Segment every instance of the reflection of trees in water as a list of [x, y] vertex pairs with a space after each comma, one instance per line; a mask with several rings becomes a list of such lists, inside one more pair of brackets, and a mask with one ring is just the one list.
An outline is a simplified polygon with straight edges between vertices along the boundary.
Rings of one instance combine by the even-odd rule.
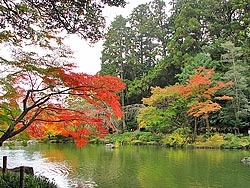
[[[78, 168], [79, 157], [78, 155], [74, 155], [76, 148], [77, 147], [73, 144], [45, 144], [41, 146], [41, 150], [40, 151], [43, 157], [43, 158], [47, 158], [50, 162], [60, 163], [63, 162], [67, 162], [67, 163], [71, 168], [76, 169]], [[82, 149], [77, 149], [80, 150]]]
[[[26, 147], [25, 151], [19, 150], [7, 154], [12, 155], [13, 159], [17, 160], [24, 165], [28, 165], [21, 160], [29, 162], [28, 166], [33, 166], [35, 171], [39, 171], [39, 175], [45, 175], [46, 177], [53, 178], [64, 188], [74, 187], [78, 184], [82, 186], [93, 187], [96, 185], [103, 188], [118, 187], [141, 187], [145, 188], [160, 187], [166, 188], [169, 187], [180, 187], [184, 188], [197, 187], [225, 187], [229, 188], [238, 187], [248, 187], [250, 181], [247, 177], [249, 169], [240, 163], [240, 159], [245, 156], [249, 156], [249, 151], [245, 150], [189, 149], [184, 149], [164, 148], [153, 146], [123, 146], [119, 148], [107, 150], [104, 145], [89, 145], [78, 150], [74, 144], [50, 144], [46, 145], [38, 145]], [[7, 152], [0, 150], [1, 156]]]

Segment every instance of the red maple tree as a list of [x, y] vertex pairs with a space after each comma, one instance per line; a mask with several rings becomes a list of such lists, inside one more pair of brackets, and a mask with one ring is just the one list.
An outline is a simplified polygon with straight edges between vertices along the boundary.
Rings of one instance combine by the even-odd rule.
[[72, 71], [72, 64], [65, 64], [61, 66], [57, 65], [55, 67], [43, 65], [36, 66], [28, 61], [14, 66], [8, 74], [2, 88], [3, 92], [0, 98], [1, 105], [0, 109], [1, 123], [0, 130], [1, 134], [0, 141], [0, 146], [6, 140], [17, 135], [25, 130], [31, 135], [37, 137], [42, 137], [49, 132], [56, 134], [61, 134], [67, 136], [72, 136], [77, 144], [79, 148], [87, 142], [89, 135], [101, 137], [108, 133], [107, 128], [112, 125], [107, 123], [111, 116], [122, 117], [122, 113], [120, 108], [119, 97], [117, 94], [125, 88], [125, 84], [117, 77], [94, 75], [89, 75], [82, 73], [77, 73]]
[[[215, 112], [221, 109], [222, 108], [220, 104], [214, 101], [214, 99], [221, 100], [232, 100], [233, 98], [229, 96], [215, 97], [216, 92], [221, 89], [230, 85], [234, 83], [231, 81], [224, 83], [220, 81], [213, 81], [212, 79], [214, 76], [214, 70], [210, 69], [206, 69], [205, 67], [200, 67], [196, 69], [195, 70], [195, 74], [191, 75], [188, 80], [188, 84], [185, 89], [187, 98], [191, 99], [190, 100], [189, 106], [188, 115], [196, 118], [201, 117], [205, 119], [206, 121], [206, 125], [208, 133], [210, 130], [209, 122], [208, 120], [210, 111], [211, 112]], [[197, 121], [195, 121], [195, 135], [196, 133], [197, 125]]]

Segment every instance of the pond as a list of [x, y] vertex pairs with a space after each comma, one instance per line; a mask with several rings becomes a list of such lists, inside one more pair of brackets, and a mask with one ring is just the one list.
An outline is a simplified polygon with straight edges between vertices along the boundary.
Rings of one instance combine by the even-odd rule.
[[94, 187], [107, 188], [219, 188], [223, 187], [228, 188], [233, 188], [238, 187], [243, 188], [250, 187], [250, 178], [249, 173], [250, 169], [250, 165], [243, 164], [239, 161], [246, 156], [250, 156], [250, 151], [244, 150], [223, 150], [201, 149], [181, 149], [165, 148], [153, 146], [124, 146], [114, 149], [107, 148], [103, 145], [91, 145], [78, 149], [72, 144], [38, 144], [25, 147], [10, 148], [0, 148], [1, 165], [3, 156], [8, 156], [8, 168], [24, 165], [34, 167], [35, 174], [45, 176], [57, 183], [60, 188], [66, 188], [81, 187], [90, 188]]

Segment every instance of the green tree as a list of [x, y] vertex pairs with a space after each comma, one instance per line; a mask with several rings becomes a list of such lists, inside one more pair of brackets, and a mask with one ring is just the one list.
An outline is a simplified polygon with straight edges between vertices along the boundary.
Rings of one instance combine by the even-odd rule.
[[[141, 103], [142, 96], [148, 96], [150, 86], [153, 85], [152, 79], [157, 80], [153, 71], [153, 70], [156, 65], [158, 60], [166, 57], [167, 27], [166, 4], [162, 1], [157, 0], [147, 4], [143, 4], [136, 7], [127, 19], [118, 17], [113, 21], [104, 42], [104, 49], [102, 53], [102, 65], [100, 73], [105, 74], [117, 75], [122, 76], [127, 86], [125, 93], [125, 104]], [[149, 71], [150, 75], [148, 76]]]
[[178, 128], [188, 126], [187, 119], [187, 101], [182, 93], [184, 90], [184, 85], [177, 85], [175, 86], [170, 86], [166, 88], [154, 87], [156, 88], [151, 88], [152, 95], [148, 98], [143, 98], [143, 104], [147, 105], [147, 108], [142, 108], [137, 118], [140, 128], [145, 128], [150, 131], [155, 132], [163, 132], [168, 133], [173, 131]]
[[156, 54], [162, 58], [159, 59], [164, 59], [167, 55], [167, 44], [170, 38], [169, 19], [168, 15], [167, 14], [168, 8], [164, 0], [155, 0], [151, 2], [150, 3], [150, 15], [149, 19], [151, 20], [152, 24], [152, 32], [149, 34], [151, 35], [155, 38], [158, 43], [157, 48], [160, 51]]
[[179, 82], [185, 84], [185, 83], [190, 76], [195, 73], [195, 69], [202, 66], [209, 68], [207, 69], [212, 69], [216, 70], [219, 65], [219, 61], [212, 60], [211, 56], [209, 54], [201, 53], [200, 53], [195, 56], [196, 57], [191, 57], [189, 58], [189, 62], [185, 64], [183, 68], [181, 68], [181, 73], [176, 75], [176, 76], [179, 80]]
[[233, 80], [234, 84], [227, 88], [224, 92], [234, 97], [233, 101], [227, 103], [226, 108], [222, 112], [223, 119], [225, 124], [229, 125], [239, 132], [238, 129], [244, 126], [249, 126], [248, 119], [248, 115], [250, 110], [249, 101], [249, 73], [248, 75], [249, 70], [249, 66], [246, 61], [242, 60], [243, 53], [241, 47], [235, 47], [232, 42], [227, 42], [221, 45], [226, 51], [226, 53], [222, 55], [222, 65], [228, 68], [225, 73], [224, 78], [226, 80]]
[[0, 16], [1, 37], [3, 40], [10, 39], [13, 43], [24, 42], [23, 38], [38, 42], [46, 41], [52, 34], [57, 34], [63, 30], [70, 34], [74, 33], [79, 34], [82, 38], [94, 41], [98, 40], [102, 35], [102, 31], [105, 26], [105, 21], [102, 15], [102, 9], [106, 6], [125, 6], [125, 0], [110, 0], [91, 2], [93, 1], [71, 1], [49, 0], [37, 0], [39, 1], [27, 0], [16, 1], [12, 0], [3, 0], [1, 3], [1, 18]]
[[[101, 60], [101, 69], [99, 73], [104, 75], [108, 75], [119, 76], [125, 83], [128, 78], [130, 74], [130, 72], [128, 68], [126, 63], [128, 58], [128, 37], [129, 29], [127, 26], [127, 20], [123, 17], [121, 15], [116, 17], [114, 21], [112, 22], [104, 41]], [[122, 109], [125, 105], [125, 101], [127, 103], [125, 99], [125, 95], [126, 91], [124, 89], [121, 94], [121, 99]], [[126, 124], [124, 117], [122, 122], [123, 126], [123, 130], [125, 129], [126, 125]]]
[[105, 41], [104, 41], [101, 59], [101, 69], [99, 73], [104, 75], [108, 75], [119, 76], [123, 78], [127, 78], [129, 73], [126, 71], [129, 71], [123, 67], [126, 66], [126, 60], [128, 53], [128, 43], [127, 41], [129, 28], [125, 25], [127, 25], [127, 20], [119, 14], [111, 24], [105, 37]]
[[220, 60], [223, 49], [221, 46], [221, 44], [227, 41], [231, 41], [237, 46], [242, 46], [249, 54], [249, 10], [248, 12], [249, 6], [249, 2], [245, 1], [231, 0], [227, 1], [225, 0], [215, 0], [217, 1], [209, 0], [205, 0], [200, 2], [202, 10], [203, 21], [205, 25], [205, 32], [208, 44], [207, 43], [208, 48], [205, 48], [206, 52], [210, 53], [211, 57], [216, 60]]
[[151, 15], [150, 19], [151, 19], [153, 26], [152, 34], [154, 38], [154, 40], [158, 42], [158, 44], [156, 47], [158, 51], [157, 55], [158, 57], [157, 62], [153, 69], [149, 70], [147, 74], [142, 82], [143, 82], [150, 86], [157, 86], [164, 87], [168, 85], [173, 85], [178, 80], [174, 77], [176, 73], [179, 73], [180, 69], [172, 64], [168, 54], [169, 53], [167, 47], [169, 42], [170, 42], [172, 35], [171, 30], [172, 32], [172, 27], [170, 23], [170, 19], [168, 15], [168, 11], [169, 9], [164, 1], [160, 0], [155, 0], [150, 3]]
[[134, 78], [141, 78], [145, 72], [146, 72], [156, 64], [156, 56], [155, 49], [156, 45], [153, 42], [152, 29], [153, 31], [153, 23], [151, 19], [149, 19], [150, 17], [150, 13], [149, 4], [141, 4], [132, 11], [129, 18], [129, 22], [131, 30], [131, 54], [132, 56], [130, 60], [129, 58], [129, 62], [133, 67], [133, 72]]
[[189, 58], [194, 56], [198, 53], [202, 52], [210, 54], [213, 60], [219, 60], [223, 51], [221, 44], [227, 41], [232, 41], [238, 46], [243, 46], [249, 54], [249, 9], [247, 1], [229, 0], [204, 0], [198, 2], [194, 0], [171, 0], [172, 9], [170, 19], [170, 23], [172, 26], [172, 39], [168, 45], [168, 49], [173, 62], [181, 66], [187, 62], [189, 62]]
[[186, 62], [187, 64], [190, 56], [195, 56], [197, 53], [202, 52], [202, 47], [205, 41], [204, 36], [203, 30], [204, 27], [202, 18], [200, 5], [197, 1], [193, 0], [180, 0], [172, 3], [173, 5], [171, 19], [170, 17], [172, 28], [172, 39], [168, 45], [168, 51], [175, 65], [183, 66]]

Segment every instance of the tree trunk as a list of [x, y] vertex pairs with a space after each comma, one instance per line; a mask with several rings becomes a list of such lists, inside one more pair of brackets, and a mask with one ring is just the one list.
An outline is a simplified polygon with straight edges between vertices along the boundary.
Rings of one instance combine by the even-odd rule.
[[[121, 93], [121, 106], [123, 110], [122, 125], [123, 132], [126, 128], [126, 124], [125, 119], [124, 109], [125, 103], [124, 88]], [[120, 53], [121, 63], [120, 61], [121, 65], [120, 76], [122, 81], [124, 81], [124, 66], [122, 58], [122, 50], [120, 47]], [[120, 46], [122, 42], [120, 40]]]
[[196, 140], [197, 136], [197, 117], [195, 117], [194, 130], [194, 142]]
[[210, 131], [210, 126], [208, 118], [208, 117], [209, 116], [205, 117], [206, 126], [208, 134]]

